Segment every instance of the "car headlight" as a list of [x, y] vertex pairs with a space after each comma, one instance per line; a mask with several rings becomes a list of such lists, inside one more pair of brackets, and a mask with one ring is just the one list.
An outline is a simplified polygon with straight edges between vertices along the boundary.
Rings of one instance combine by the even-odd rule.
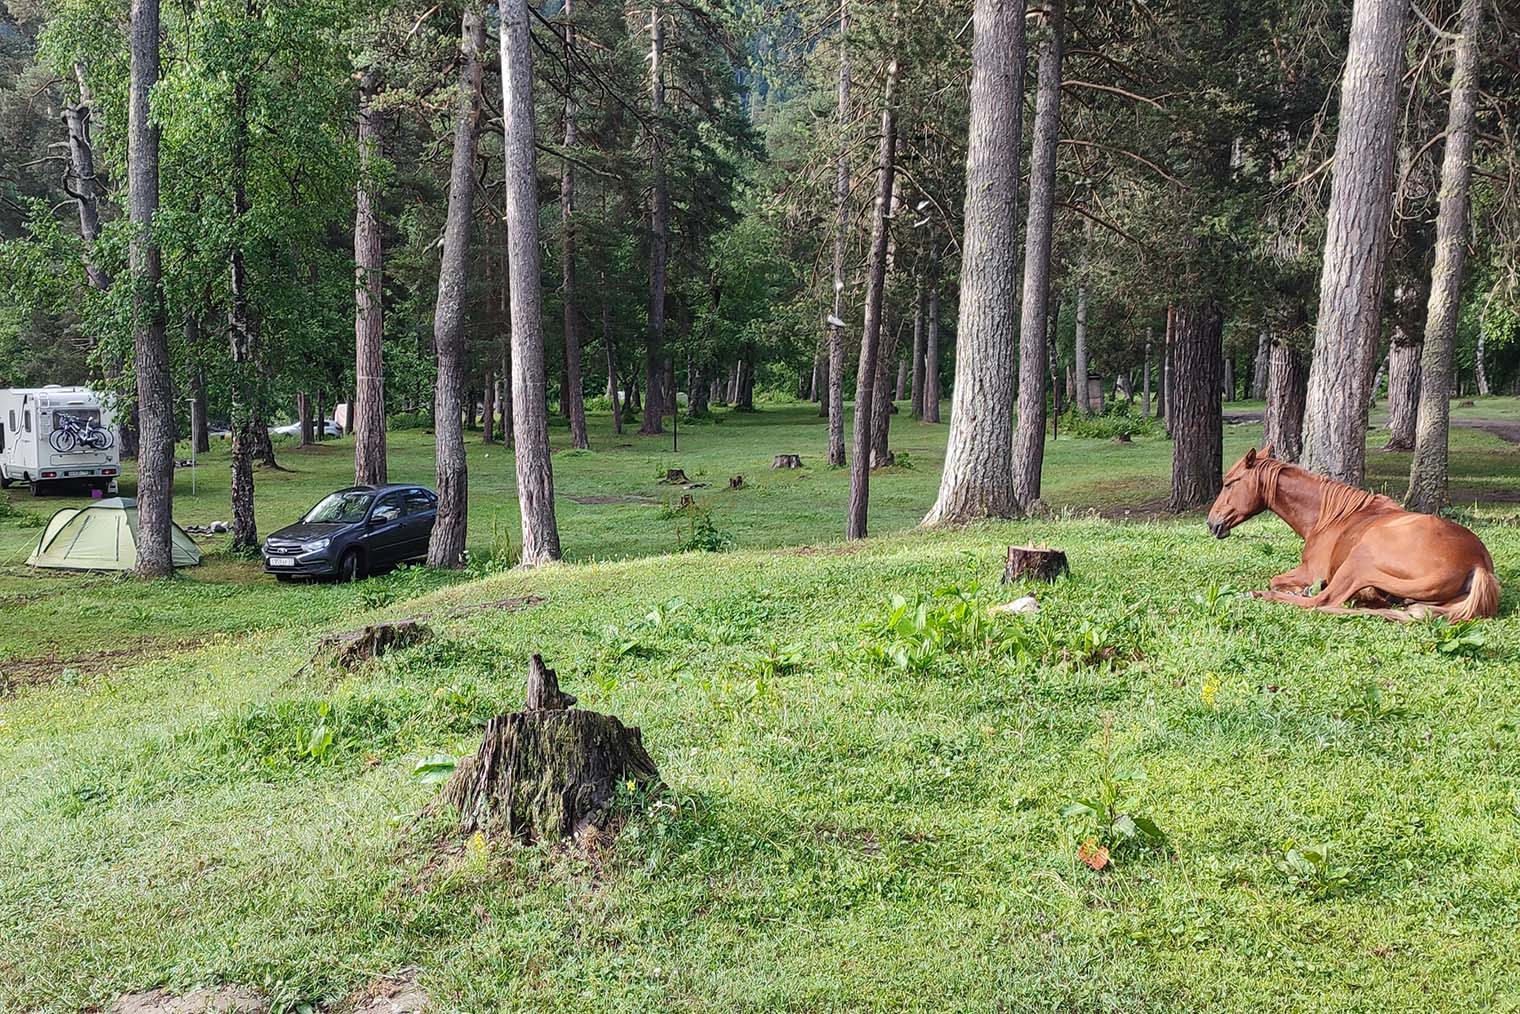
[[330, 543], [330, 538], [322, 538], [304, 544], [303, 549], [307, 552], [316, 552], [326, 549]]

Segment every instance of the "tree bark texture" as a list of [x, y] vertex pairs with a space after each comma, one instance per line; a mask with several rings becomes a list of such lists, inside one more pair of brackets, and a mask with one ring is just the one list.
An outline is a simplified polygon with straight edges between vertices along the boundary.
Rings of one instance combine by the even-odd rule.
[[669, 199], [662, 131], [665, 102], [663, 22], [661, 16], [661, 0], [650, 0], [650, 52], [649, 61], [651, 108], [651, 123], [649, 131], [651, 168], [650, 216], [651, 233], [648, 321], [649, 332], [646, 353], [646, 387], [641, 434], [657, 434], [663, 431], [662, 420], [665, 412], [675, 408], [664, 404], [664, 375], [665, 365], [664, 340], [667, 267], [669, 240]]
[[939, 284], [940, 280], [939, 253], [937, 246], [931, 253], [924, 359], [923, 405], [921, 417], [925, 422], [940, 424], [941, 372], [939, 325], [940, 303]]
[[506, 170], [505, 193], [509, 243], [513, 409], [516, 448], [516, 475], [522, 522], [522, 564], [531, 566], [560, 559], [561, 554], [555, 514], [552, 466], [550, 456], [542, 318], [532, 65], [528, 5], [513, 3], [502, 9], [501, 52]]
[[461, 833], [502, 833], [527, 842], [554, 842], [571, 837], [581, 841], [611, 828], [618, 789], [627, 782], [647, 791], [661, 785], [659, 772], [643, 745], [639, 729], [626, 727], [615, 717], [573, 708], [577, 698], [561, 691], [553, 672], [534, 654], [524, 710], [491, 718], [478, 752], [459, 765], [441, 797], [459, 813]]
[[1016, 511], [1012, 469], [1014, 351], [1011, 338], [1017, 327], [1014, 273], [1017, 266], [1017, 201], [1025, 55], [1024, 38], [1025, 9], [1022, 0], [977, 0], [974, 6], [969, 140], [967, 160], [961, 288], [950, 431], [939, 493], [923, 524], [964, 522], [983, 517], [1011, 517]]
[[1175, 311], [1174, 342], [1173, 456], [1171, 510], [1182, 511], [1210, 504], [1219, 492], [1222, 474], [1222, 434], [1221, 385], [1223, 317], [1217, 305], [1207, 303], [1178, 306]]
[[383, 356], [383, 314], [382, 299], [383, 259], [374, 168], [382, 137], [382, 114], [372, 106], [379, 87], [378, 71], [370, 66], [360, 75], [358, 118], [359, 183], [357, 187], [354, 248], [356, 268], [355, 363], [356, 396], [353, 408], [355, 441], [355, 484], [380, 485], [387, 481], [386, 417]]
[[1254, 400], [1260, 400], [1265, 399], [1269, 373], [1271, 340], [1269, 332], [1264, 329], [1259, 333], [1257, 350], [1253, 365], [1250, 397]]
[[482, 393], [482, 443], [490, 444], [495, 442], [496, 413], [495, 395], [496, 391], [496, 380], [493, 368], [489, 364], [485, 369]]
[[1303, 435], [1303, 421], [1308, 378], [1308, 365], [1302, 352], [1280, 340], [1274, 340], [1269, 351], [1268, 386], [1266, 400], [1264, 445], [1272, 448], [1276, 457], [1289, 462], [1297, 462], [1302, 455]]
[[623, 433], [622, 407], [619, 402], [619, 389], [615, 337], [612, 326], [610, 302], [607, 293], [607, 282], [604, 272], [601, 276], [601, 309], [603, 340], [608, 378], [608, 391], [614, 432], [619, 435]]
[[1397, 118], [1403, 62], [1403, 27], [1409, 5], [1403, 0], [1356, 0], [1353, 7], [1349, 46], [1342, 83], [1337, 143], [1320, 288], [1320, 303], [1308, 390], [1303, 462], [1306, 468], [1358, 487], [1364, 480], [1368, 398], [1378, 340], [1392, 197]]
[[1434, 514], [1448, 503], [1449, 398], [1452, 382], [1452, 358], [1465, 265], [1478, 77], [1478, 35], [1481, 19], [1482, 0], [1462, 0], [1458, 43], [1453, 70], [1436, 230], [1436, 247], [1427, 307], [1414, 450], [1405, 507]]
[[[1045, 374], [1054, 350], [1055, 316], [1051, 311], [1050, 286], [1057, 150], [1060, 132], [1060, 100], [1064, 34], [1064, 8], [1061, 0], [1050, 0], [1042, 25], [1038, 57], [1036, 108], [1031, 154], [1029, 207], [1027, 211], [1019, 347], [1018, 423], [1013, 442], [1013, 496], [1016, 509], [1022, 511], [1039, 500], [1041, 494], [1046, 415]], [[1051, 383], [1058, 413], [1061, 406], [1059, 390]]]
[[[438, 363], [434, 408], [434, 422], [438, 507], [428, 546], [427, 563], [433, 567], [456, 568], [463, 564], [468, 522], [468, 472], [459, 404], [467, 370], [464, 329], [465, 304], [468, 292], [470, 242], [474, 213], [475, 166], [481, 121], [483, 68], [482, 59], [486, 36], [484, 17], [474, 2], [467, 2], [461, 18], [459, 90], [455, 111], [449, 192], [434, 321], [434, 342]], [[495, 410], [489, 394], [485, 400], [487, 417]], [[485, 436], [489, 442], [491, 425], [488, 421]]]
[[915, 290], [914, 325], [914, 339], [911, 357], [910, 395], [911, 403], [911, 414], [914, 419], [922, 419], [924, 415], [925, 346], [927, 322], [927, 289], [922, 274], [917, 277]]
[[896, 108], [900, 63], [894, 58], [888, 68], [878, 150], [877, 183], [860, 354], [858, 365], [852, 448], [850, 495], [846, 523], [847, 539], [862, 539], [867, 533], [872, 440], [879, 352], [890, 240], [890, 222], [895, 180]]
[[851, 68], [848, 45], [849, 21], [849, 0], [840, 0], [840, 50], [837, 93], [837, 125], [839, 136], [835, 184], [835, 227], [833, 257], [833, 308], [828, 327], [828, 464], [839, 468], [846, 463], [843, 395], [845, 360], [844, 316], [846, 312], [845, 283], [851, 178], [849, 151]]
[[93, 111], [92, 95], [85, 78], [83, 64], [76, 63], [74, 67], [80, 98], [77, 104], [65, 107], [63, 115], [67, 131], [70, 160], [69, 174], [65, 180], [65, 188], [73, 197], [76, 203], [85, 255], [85, 270], [91, 286], [101, 291], [109, 289], [112, 283], [111, 275], [98, 264], [94, 249], [101, 232], [99, 205], [106, 190], [97, 177], [91, 131]]
[[1419, 398], [1421, 345], [1396, 342], [1391, 345], [1388, 360], [1388, 394], [1387, 398], [1389, 438], [1384, 449], [1409, 451], [1414, 448], [1415, 426]]
[[[574, 165], [567, 156], [562, 162], [560, 186], [561, 208], [561, 271], [564, 335], [565, 377], [561, 400], [569, 419], [572, 447], [583, 449], [589, 447], [584, 403], [582, 369], [582, 348], [575, 261], [576, 252], [575, 181]], [[564, 104], [564, 148], [568, 155], [579, 145], [578, 121], [578, 104], [575, 97], [575, 81], [566, 81]], [[575, 29], [572, 14], [572, 0], [564, 0], [564, 54], [566, 67], [571, 67], [575, 43]]]
[[173, 573], [171, 536], [174, 459], [174, 396], [165, 323], [160, 249], [152, 232], [159, 205], [159, 128], [149, 120], [149, 93], [160, 77], [159, 0], [132, 0], [130, 16], [130, 81], [128, 123], [128, 172], [134, 359], [138, 414], [138, 490], [137, 573], [144, 577], [160, 577]]
[[1093, 412], [1088, 381], [1090, 370], [1087, 347], [1087, 292], [1084, 285], [1077, 288], [1074, 351], [1074, 369], [1076, 384], [1076, 395], [1077, 407], [1082, 414], [1089, 415]]

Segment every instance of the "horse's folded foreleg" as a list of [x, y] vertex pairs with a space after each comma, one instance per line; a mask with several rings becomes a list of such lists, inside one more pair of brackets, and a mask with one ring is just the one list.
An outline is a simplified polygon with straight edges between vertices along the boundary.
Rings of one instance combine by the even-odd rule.
[[[1314, 583], [1305, 564], [1272, 578], [1269, 583], [1270, 592], [1287, 593], [1296, 596], [1302, 595]], [[1268, 597], [1267, 593], [1262, 593], [1260, 597]]]

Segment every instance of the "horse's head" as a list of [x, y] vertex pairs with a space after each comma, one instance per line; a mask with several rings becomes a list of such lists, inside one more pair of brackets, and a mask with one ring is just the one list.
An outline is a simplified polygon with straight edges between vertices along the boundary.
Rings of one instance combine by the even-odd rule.
[[1209, 531], [1220, 539], [1225, 538], [1233, 528], [1267, 509], [1266, 470], [1260, 466], [1271, 459], [1271, 446], [1258, 453], [1253, 447], [1225, 474], [1222, 489], [1211, 508], [1207, 520]]

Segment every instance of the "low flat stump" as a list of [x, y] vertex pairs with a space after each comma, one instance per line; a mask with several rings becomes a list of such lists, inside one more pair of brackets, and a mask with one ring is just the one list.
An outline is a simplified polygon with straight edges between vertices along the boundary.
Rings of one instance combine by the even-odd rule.
[[683, 469], [679, 468], [667, 469], [664, 479], [660, 481], [665, 484], [676, 485], [686, 485], [691, 481], [687, 476]]
[[1026, 546], [1009, 546], [1007, 553], [1003, 583], [1029, 579], [1053, 583], [1061, 575], [1069, 573], [1068, 559], [1064, 551], [1044, 547]]
[[774, 456], [772, 464], [772, 469], [799, 469], [804, 467], [802, 460], [799, 454], [779, 454]]
[[324, 659], [337, 667], [350, 670], [369, 660], [380, 657], [389, 652], [420, 644], [432, 637], [432, 630], [427, 624], [413, 620], [404, 620], [369, 625], [359, 629], [326, 635], [317, 644], [317, 659]]

